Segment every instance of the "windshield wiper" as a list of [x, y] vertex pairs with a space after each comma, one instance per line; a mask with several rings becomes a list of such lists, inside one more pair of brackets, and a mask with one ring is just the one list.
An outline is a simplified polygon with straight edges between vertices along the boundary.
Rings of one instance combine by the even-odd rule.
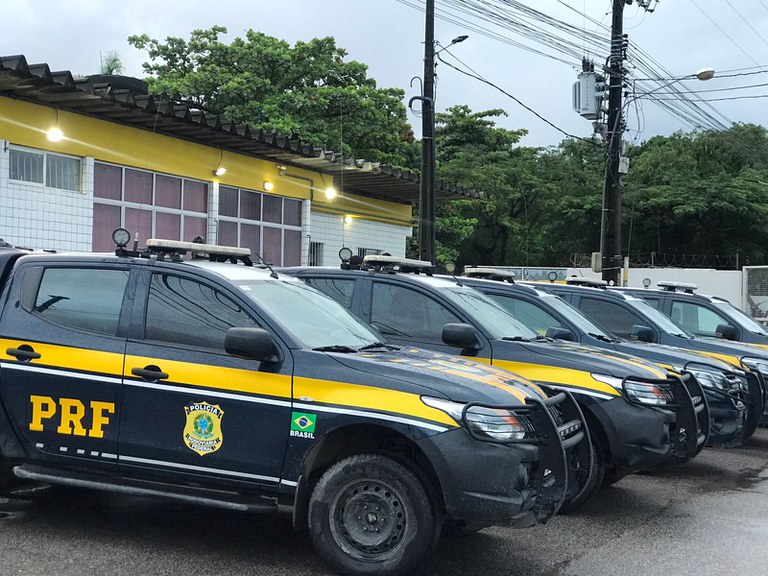
[[532, 339], [520, 336], [515, 336], [511, 337], [503, 337], [502, 340], [509, 341], [515, 341], [530, 342], [531, 340]]
[[399, 350], [400, 347], [387, 344], [383, 342], [374, 342], [374, 343], [366, 345], [358, 349], [358, 352], [371, 350], [378, 349], [382, 348], [388, 351], [395, 350]]
[[600, 341], [607, 342], [614, 342], [618, 340], [619, 339], [613, 339], [601, 334], [596, 333], [588, 332], [588, 335], [593, 337]]
[[312, 349], [315, 351], [328, 352], [351, 353], [356, 353], [357, 349], [344, 345], [329, 345], [327, 346], [321, 346]]

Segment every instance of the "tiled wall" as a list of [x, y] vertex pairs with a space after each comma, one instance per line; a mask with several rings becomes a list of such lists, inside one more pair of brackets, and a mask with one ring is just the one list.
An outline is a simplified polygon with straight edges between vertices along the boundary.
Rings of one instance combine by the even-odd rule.
[[405, 256], [406, 237], [411, 236], [412, 227], [406, 226], [401, 226], [357, 218], [353, 218], [350, 224], [343, 223], [342, 216], [317, 212], [311, 212], [311, 242], [318, 242], [323, 244], [323, 253], [320, 265], [334, 266], [339, 264], [338, 252], [343, 247], [350, 247], [355, 255], [359, 248], [378, 249], [389, 253], [393, 256]]
[[[41, 249], [54, 249], [62, 251], [90, 251], [92, 246], [93, 190], [93, 158], [82, 158], [82, 180], [80, 192], [52, 189], [40, 185], [9, 180], [9, 155], [7, 142], [0, 141], [0, 237], [13, 245]], [[351, 223], [345, 224], [341, 216], [311, 211], [309, 201], [304, 201], [302, 209], [302, 231], [301, 264], [308, 264], [310, 242], [323, 243], [321, 264], [333, 266], [339, 264], [338, 253], [342, 247], [350, 247], [355, 255], [359, 248], [377, 249], [395, 256], [405, 256], [406, 237], [411, 236], [411, 227], [353, 218]], [[209, 238], [216, 238], [216, 227], [218, 204], [218, 185], [213, 183], [209, 197]]]
[[82, 159], [82, 179], [80, 192], [47, 188], [43, 185], [9, 180], [9, 155], [7, 142], [0, 140], [0, 237], [13, 245], [39, 249], [54, 249], [62, 251], [87, 251], [91, 250], [92, 232], [93, 159]]

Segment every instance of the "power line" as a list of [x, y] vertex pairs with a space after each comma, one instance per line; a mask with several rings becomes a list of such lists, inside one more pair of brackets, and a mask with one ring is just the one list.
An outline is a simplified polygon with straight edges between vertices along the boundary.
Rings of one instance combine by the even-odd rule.
[[759, 65], [752, 57], [749, 53], [742, 48], [740, 44], [735, 41], [732, 37], [725, 32], [715, 20], [711, 18], [707, 12], [702, 9], [696, 2], [696, 0], [690, 0], [693, 5], [731, 42], [733, 44], [751, 61], [757, 66]]
[[[444, 64], [460, 73], [477, 80], [494, 88], [502, 93], [514, 101], [519, 105], [556, 130], [568, 137], [590, 143], [596, 145], [600, 145], [589, 139], [580, 137], [569, 133], [562, 129], [511, 94], [499, 86], [483, 77], [473, 71], [469, 72], [461, 69], [444, 60], [438, 55], [438, 60]], [[447, 51], [454, 58], [466, 66], [466, 65], [454, 55]], [[467, 66], [470, 70], [472, 69]]]

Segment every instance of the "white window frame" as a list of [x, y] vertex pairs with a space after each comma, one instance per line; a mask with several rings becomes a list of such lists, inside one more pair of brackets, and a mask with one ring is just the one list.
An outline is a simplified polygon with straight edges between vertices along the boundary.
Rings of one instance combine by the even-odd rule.
[[[77, 156], [55, 153], [43, 150], [14, 145], [9, 145], [8, 170], [9, 181], [54, 190], [58, 190], [70, 192], [81, 193], [83, 188], [82, 177], [83, 179], [83, 158]], [[48, 185], [48, 156], [63, 158], [77, 161], [78, 165], [78, 175], [76, 179], [76, 188], [60, 188]], [[11, 177], [11, 152], [17, 151], [35, 155], [42, 157], [42, 181], [16, 179]]]

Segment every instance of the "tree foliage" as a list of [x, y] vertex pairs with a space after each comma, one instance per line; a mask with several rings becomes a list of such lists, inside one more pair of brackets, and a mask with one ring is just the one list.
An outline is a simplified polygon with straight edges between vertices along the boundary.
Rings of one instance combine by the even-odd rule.
[[345, 61], [346, 51], [338, 47], [332, 37], [316, 38], [306, 42], [289, 43], [253, 30], [227, 44], [219, 39], [228, 30], [220, 25], [206, 30], [194, 30], [188, 40], [172, 36], [160, 41], [143, 34], [129, 37], [129, 44], [147, 52], [150, 60], [143, 65], [152, 92], [176, 95], [194, 106], [267, 130], [297, 135], [304, 140], [334, 151], [342, 150], [345, 155], [404, 166], [412, 166], [416, 161], [416, 147], [403, 103], [404, 91], [396, 88], [379, 88], [373, 78], [367, 77], [367, 65], [354, 61]]

